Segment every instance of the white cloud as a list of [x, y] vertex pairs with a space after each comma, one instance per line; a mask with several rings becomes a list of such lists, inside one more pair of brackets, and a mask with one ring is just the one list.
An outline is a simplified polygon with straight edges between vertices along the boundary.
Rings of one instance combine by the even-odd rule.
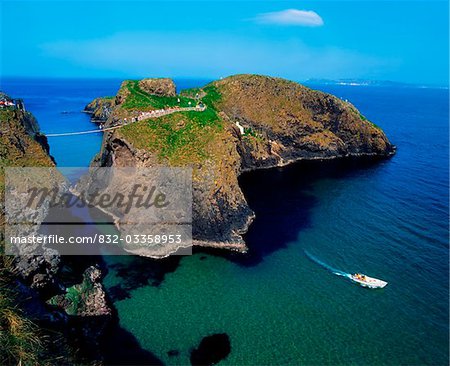
[[312, 11], [292, 9], [289, 9], [276, 12], [262, 13], [258, 15], [255, 19], [258, 22], [268, 24], [288, 25], [299, 26], [308, 26], [312, 27], [321, 26], [324, 24], [323, 20], [316, 12]]

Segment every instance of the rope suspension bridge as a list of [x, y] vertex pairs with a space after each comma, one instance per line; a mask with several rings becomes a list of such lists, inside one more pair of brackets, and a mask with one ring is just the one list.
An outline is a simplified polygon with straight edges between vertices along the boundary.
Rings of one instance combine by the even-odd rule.
[[138, 117], [134, 117], [131, 122], [121, 124], [105, 128], [83, 131], [72, 132], [60, 133], [51, 133], [45, 135], [48, 137], [53, 137], [70, 136], [88, 134], [101, 133], [110, 131], [121, 128], [128, 125], [135, 123], [139, 121], [152, 118], [156, 118], [178, 112], [189, 111], [196, 111], [201, 112], [205, 110], [207, 106], [194, 106], [196, 107], [173, 108], [169, 109], [157, 110], [146, 112], [142, 112]]

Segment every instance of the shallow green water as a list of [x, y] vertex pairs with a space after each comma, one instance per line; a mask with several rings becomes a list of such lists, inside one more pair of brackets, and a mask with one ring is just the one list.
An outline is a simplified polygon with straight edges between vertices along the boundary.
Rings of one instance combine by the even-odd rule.
[[[115, 302], [122, 326], [136, 337], [140, 344], [168, 364], [189, 364], [189, 352], [207, 335], [225, 332], [230, 336], [232, 351], [221, 364], [448, 364], [448, 153], [448, 91], [406, 90], [395, 91], [372, 88], [330, 90], [351, 100], [371, 119], [383, 126], [399, 150], [395, 158], [372, 164], [320, 163], [256, 172], [242, 180], [249, 203], [258, 214], [247, 237], [254, 260], [240, 260], [235, 256], [225, 258], [202, 254], [182, 258], [176, 270], [166, 274], [158, 287], [145, 283], [133, 287], [125, 298]], [[305, 256], [304, 248], [331, 266], [347, 272], [362, 272], [388, 281], [390, 285], [381, 290], [364, 289], [328, 271]], [[108, 258], [111, 269], [105, 283], [110, 288], [127, 280], [127, 270], [116, 277], [113, 262], [117, 262], [124, 268], [134, 269], [134, 258]], [[169, 350], [179, 350], [179, 356], [168, 357]], [[139, 267], [144, 276], [150, 265]]]
[[[418, 340], [426, 341], [426, 336], [435, 337], [438, 331], [414, 322], [414, 316], [401, 307], [396, 307], [398, 291], [389, 288], [379, 291], [370, 291], [353, 285], [339, 277], [335, 277], [305, 258], [298, 245], [294, 244], [287, 249], [280, 250], [257, 267], [244, 268], [219, 257], [209, 256], [204, 260], [200, 260], [201, 255], [184, 258], [176, 272], [167, 275], [161, 287], [146, 286], [133, 291], [131, 299], [116, 302], [122, 325], [136, 336], [140, 343], [153, 352], [164, 361], [171, 364], [188, 364], [189, 350], [198, 344], [204, 335], [226, 332], [231, 339], [233, 350], [223, 364], [289, 364], [301, 362], [310, 364], [337, 363], [398, 363], [421, 364], [430, 360], [428, 352], [431, 345], [421, 346]], [[167, 357], [167, 352], [173, 349], [180, 350], [180, 357]], [[440, 356], [445, 357], [444, 348]]]

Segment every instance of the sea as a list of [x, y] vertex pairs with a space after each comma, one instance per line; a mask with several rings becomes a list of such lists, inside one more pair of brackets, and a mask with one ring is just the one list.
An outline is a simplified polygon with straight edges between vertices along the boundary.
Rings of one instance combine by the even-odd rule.
[[[110, 299], [114, 304], [122, 331], [128, 335], [127, 341], [163, 364], [189, 364], [190, 352], [208, 335], [224, 333], [230, 338], [231, 352], [219, 365], [307, 364], [312, 365], [401, 365], [449, 365], [449, 88], [405, 86], [379, 86], [310, 84], [312, 88], [331, 93], [354, 104], [367, 118], [381, 127], [398, 150], [394, 157], [385, 160], [343, 159], [295, 163], [289, 166], [246, 173], [239, 178], [242, 189], [257, 217], [245, 237], [250, 251], [246, 255], [209, 250], [195, 251], [193, 255], [173, 257], [160, 261], [130, 256], [106, 256], [104, 260], [108, 270], [104, 282]], [[115, 95], [122, 81], [113, 79], [93, 80], [3, 78], [0, 89], [14, 97], [24, 99], [26, 108], [36, 116], [43, 133], [73, 132], [94, 129], [90, 117], [81, 111], [94, 97]], [[59, 166], [87, 166], [100, 148], [103, 135], [97, 134], [49, 138], [50, 151]], [[108, 345], [110, 361], [132, 361], [133, 357], [120, 337], [112, 336]], [[346, 275], [360, 272], [389, 282], [384, 289], [363, 288], [351, 282]], [[206, 80], [175, 80], [180, 89], [203, 85]]]

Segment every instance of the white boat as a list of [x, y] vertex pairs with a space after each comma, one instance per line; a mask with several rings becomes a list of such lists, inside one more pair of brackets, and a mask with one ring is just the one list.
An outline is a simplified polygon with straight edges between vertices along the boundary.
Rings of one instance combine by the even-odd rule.
[[355, 282], [359, 284], [364, 287], [373, 288], [384, 288], [388, 283], [384, 281], [364, 275], [365, 274], [355, 273], [350, 276], [351, 279]]

